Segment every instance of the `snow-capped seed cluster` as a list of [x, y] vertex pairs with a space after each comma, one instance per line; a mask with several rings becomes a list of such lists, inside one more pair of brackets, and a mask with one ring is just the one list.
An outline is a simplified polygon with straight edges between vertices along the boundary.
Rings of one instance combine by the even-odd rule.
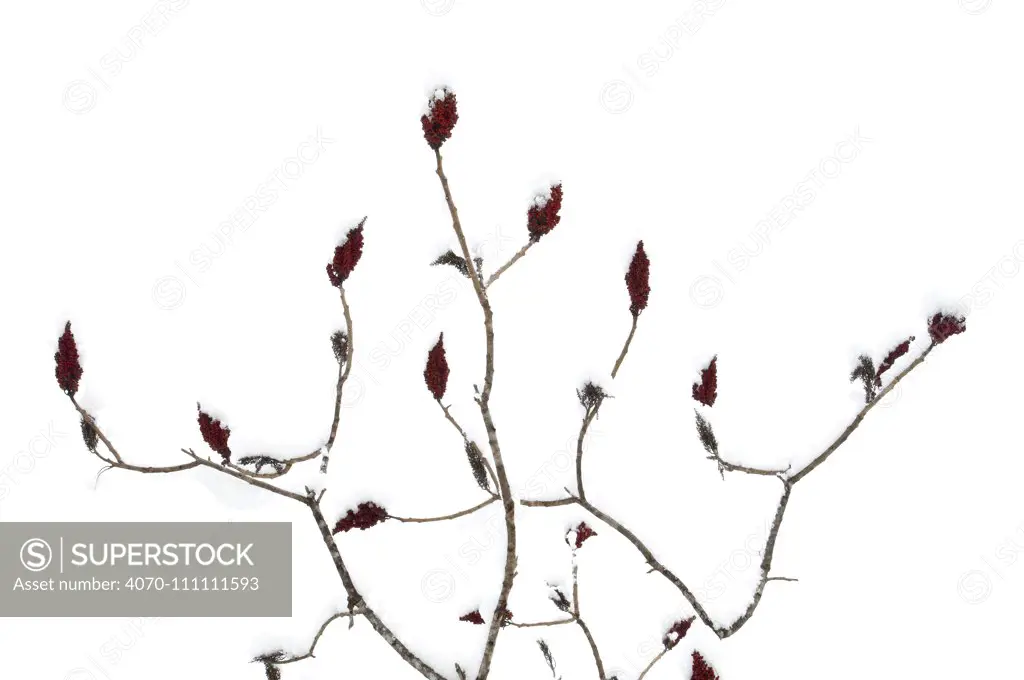
[[584, 522], [581, 522], [569, 533], [574, 535], [574, 540], [573, 544], [576, 549], [581, 548], [585, 541], [597, 534], [591, 527]]
[[475, 610], [466, 614], [458, 618], [461, 621], [468, 622], [477, 625], [483, 625], [485, 621], [481, 614], [479, 610]]
[[929, 334], [934, 344], [940, 344], [952, 336], [966, 331], [965, 317], [961, 316], [959, 317], [940, 312], [935, 314], [929, 321], [928, 328]]
[[691, 680], [720, 680], [719, 676], [698, 651], [694, 650], [692, 653], [692, 661]]
[[353, 270], [361, 257], [364, 242], [363, 229], [366, 220], [365, 216], [357, 226], [347, 233], [345, 242], [336, 247], [332, 261], [327, 264], [327, 273], [333, 286], [340, 288]]
[[198, 414], [198, 422], [201, 434], [205, 442], [209, 445], [211, 449], [220, 454], [223, 458], [224, 464], [229, 461], [231, 453], [228, 443], [230, 433], [230, 429], [222, 424], [219, 420], [213, 418], [209, 415], [201, 410], [201, 406], [197, 404]]
[[450, 373], [443, 343], [443, 332], [437, 342], [428, 354], [424, 375], [425, 382], [435, 399], [440, 400], [445, 394], [448, 377]]
[[671, 650], [684, 638], [694, 621], [695, 617], [691, 617], [676, 621], [668, 630], [663, 638], [663, 643], [666, 649]]
[[81, 430], [84, 442], [88, 450], [93, 453], [97, 453], [98, 437], [98, 432], [86, 417], [82, 417], [81, 422]]
[[535, 242], [554, 229], [560, 221], [559, 212], [562, 204], [563, 192], [561, 183], [552, 186], [548, 197], [539, 196], [528, 210], [527, 217], [527, 225], [531, 241]]
[[348, 343], [349, 339], [345, 331], [341, 330], [336, 330], [331, 337], [331, 343], [333, 352], [336, 359], [339, 363], [343, 363], [347, 360]]
[[455, 93], [447, 88], [442, 88], [435, 91], [430, 100], [428, 114], [422, 116], [421, 120], [424, 136], [428, 144], [432, 149], [437, 150], [451, 137], [454, 127], [458, 120], [457, 105]]
[[558, 609], [564, 612], [569, 612], [571, 608], [571, 604], [567, 596], [561, 590], [556, 587], [552, 587], [552, 593], [548, 596]]
[[77, 393], [83, 372], [80, 362], [76, 342], [71, 329], [70, 320], [65, 324], [65, 329], [58, 341], [58, 350], [54, 356], [56, 365], [55, 373], [58, 384], [66, 394], [73, 397]]
[[888, 353], [879, 366], [875, 375], [874, 381], [875, 387], [881, 387], [882, 383], [882, 375], [892, 367], [898, 359], [908, 353], [910, 347], [910, 343], [915, 340], [915, 336], [911, 336], [899, 344]]
[[718, 456], [718, 443], [710, 424], [699, 412], [695, 411], [697, 429], [699, 438], [706, 451], [713, 456]]
[[709, 407], [712, 407], [717, 397], [717, 354], [711, 361], [708, 366], [701, 371], [700, 376], [700, 381], [693, 384], [692, 391], [693, 399]]
[[600, 404], [603, 400], [609, 396], [601, 387], [592, 382], [588, 381], [583, 387], [577, 390], [577, 395], [580, 402], [583, 407], [588, 410], [594, 408]]
[[465, 443], [465, 451], [475, 480], [480, 488], [486, 491], [490, 491], [483, 455], [478, 446], [475, 442], [467, 440]]
[[851, 373], [849, 378], [851, 383], [859, 379], [862, 382], [865, 393], [865, 402], [868, 403], [875, 397], [875, 387], [876, 371], [873, 362], [869, 356], [863, 354], [858, 357], [858, 363]]
[[625, 278], [631, 302], [630, 309], [631, 314], [636, 317], [647, 307], [650, 290], [649, 280], [650, 272], [650, 261], [645, 251], [642, 239], [638, 243]]
[[364, 530], [385, 521], [388, 517], [386, 510], [373, 502], [363, 502], [358, 505], [356, 510], [348, 510], [345, 516], [338, 520], [332, 533], [336, 534], [354, 529]]

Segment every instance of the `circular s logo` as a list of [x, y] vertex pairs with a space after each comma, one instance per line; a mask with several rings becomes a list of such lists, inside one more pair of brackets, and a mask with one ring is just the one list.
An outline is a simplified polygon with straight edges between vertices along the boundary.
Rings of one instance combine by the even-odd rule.
[[21, 548], [20, 555], [21, 562], [25, 568], [33, 572], [38, 572], [47, 568], [52, 560], [52, 551], [49, 545], [45, 540], [37, 538], [32, 538], [25, 542]]

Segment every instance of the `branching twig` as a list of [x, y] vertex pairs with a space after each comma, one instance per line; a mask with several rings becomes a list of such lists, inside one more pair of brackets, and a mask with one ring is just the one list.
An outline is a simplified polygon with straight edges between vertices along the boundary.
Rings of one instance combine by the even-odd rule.
[[494, 343], [493, 314], [484, 285], [473, 261], [443, 167], [442, 158], [439, 148], [435, 148], [436, 172], [439, 177], [452, 220], [453, 226], [483, 314], [486, 346], [485, 375], [483, 389], [477, 400], [488, 436], [505, 517], [506, 535], [506, 559], [501, 589], [491, 620], [480, 666], [477, 675], [477, 680], [487, 680], [496, 642], [504, 618], [516, 568], [516, 527], [514, 518], [515, 504], [507, 477], [489, 404], [494, 375]]
[[308, 650], [304, 654], [294, 656], [266, 655], [257, 658], [253, 661], [260, 661], [277, 665], [282, 665], [299, 661], [310, 658], [314, 658], [314, 651], [321, 637], [329, 625], [337, 619], [347, 617], [354, 621], [354, 617], [361, 614], [362, 610], [351, 610], [336, 613], [327, 619], [321, 626], [313, 638]]
[[350, 309], [345, 294], [343, 284], [340, 288], [340, 295], [346, 326], [346, 352], [344, 362], [339, 362], [339, 374], [337, 383], [334, 415], [330, 433], [325, 448], [320, 470], [321, 474], [326, 474], [328, 466], [330, 454], [336, 439], [339, 424], [344, 386], [350, 374], [354, 349], [353, 324]]
[[635, 546], [650, 566], [652, 571], [660, 573], [676, 587], [693, 608], [697, 616], [720, 638], [724, 639], [736, 633], [751, 618], [761, 599], [765, 585], [770, 579], [770, 570], [777, 538], [793, 486], [822, 463], [845, 442], [871, 409], [910, 372], [924, 361], [935, 345], [931, 344], [919, 356], [893, 379], [891, 383], [862, 408], [847, 428], [821, 453], [799, 472], [790, 476], [776, 472], [771, 472], [783, 482], [783, 489], [762, 557], [760, 568], [761, 574], [751, 602], [741, 616], [727, 626], [718, 625], [711, 618], [692, 592], [678, 576], [658, 561], [651, 550], [632, 532], [619, 522], [600, 510], [584, 498], [569, 495], [565, 498], [552, 500], [523, 500], [522, 504], [529, 507], [553, 507], [572, 504], [577, 504], [614, 529]]

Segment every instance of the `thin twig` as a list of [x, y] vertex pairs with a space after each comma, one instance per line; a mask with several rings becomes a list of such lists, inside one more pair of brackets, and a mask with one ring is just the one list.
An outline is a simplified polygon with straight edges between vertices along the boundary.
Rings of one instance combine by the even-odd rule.
[[408, 518], [388, 515], [388, 518], [407, 523], [426, 523], [450, 520], [465, 516], [473, 513], [499, 500], [499, 496], [492, 494], [489, 499], [471, 508], [447, 515], [427, 518]]
[[353, 321], [343, 285], [340, 288], [340, 295], [346, 326], [347, 339], [346, 344], [346, 354], [343, 365], [339, 365], [339, 375], [336, 388], [336, 396], [333, 421], [323, 457], [320, 470], [321, 474], [326, 474], [329, 461], [329, 457], [336, 439], [339, 424], [344, 386], [350, 374], [353, 356], [354, 348]]
[[486, 282], [485, 288], [489, 288], [499, 277], [503, 273], [507, 270], [520, 259], [525, 256], [527, 252], [533, 245], [536, 241], [531, 240], [518, 251], [514, 254], [512, 258], [492, 274]]
[[631, 329], [620, 353], [614, 365], [610, 377], [615, 378], [625, 358], [637, 328], [638, 319], [638, 315], [634, 315], [632, 320]]
[[543, 627], [561, 625], [567, 624], [575, 622], [575, 617], [568, 618], [541, 622], [523, 623], [509, 622], [508, 625], [519, 628]]
[[658, 661], [662, 659], [670, 650], [667, 648], [665, 648], [655, 656], [642, 671], [636, 680], [643, 680], [643, 679]]
[[313, 492], [309, 489], [306, 505], [310, 508], [325, 545], [328, 549], [349, 599], [349, 607], [353, 610], [359, 609], [363, 615], [382, 639], [411, 666], [430, 680], [446, 680], [446, 678], [431, 667], [405, 646], [372, 609], [368, 606], [356, 587], [339, 551], [330, 528], [319, 507], [313, 500]]
[[183, 448], [182, 451], [191, 457], [198, 464], [223, 473], [241, 480], [249, 484], [291, 499], [307, 505], [309, 500], [303, 496], [278, 487], [246, 474], [241, 473], [231, 468], [200, 457], [192, 450]]
[[282, 665], [299, 661], [309, 658], [314, 658], [314, 654], [315, 648], [321, 637], [329, 625], [334, 621], [340, 618], [349, 617], [351, 618], [362, 613], [360, 609], [335, 613], [323, 623], [314, 637], [307, 652], [300, 655], [290, 657], [279, 660], [270, 660], [270, 663], [277, 665]]

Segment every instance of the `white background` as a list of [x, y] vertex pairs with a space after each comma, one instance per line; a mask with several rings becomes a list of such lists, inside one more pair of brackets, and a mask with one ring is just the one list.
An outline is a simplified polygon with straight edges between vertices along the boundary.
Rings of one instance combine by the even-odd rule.
[[[525, 209], [550, 179], [565, 182], [562, 223], [494, 286], [498, 366], [492, 404], [513, 486], [520, 497], [555, 497], [575, 482], [569, 459], [581, 413], [573, 390], [591, 376], [613, 393], [591, 435], [585, 470], [591, 499], [637, 532], [725, 624], [745, 608], [756, 581], [758, 554], [780, 490], [775, 480], [718, 474], [693, 433], [690, 388], [698, 367], [719, 355], [719, 399], [710, 415], [725, 455], [750, 465], [806, 464], [859, 409], [860, 391], [846, 379], [860, 351], [878, 358], [907, 335], [926, 337], [924, 319], [938, 304], [960, 305], [970, 328], [935, 351], [828, 462], [796, 488], [777, 547], [774, 574], [801, 580], [770, 584], [755, 617], [734, 637], [721, 642], [699, 624], [648, 678], [686, 678], [695, 644], [725, 678], [1019, 677], [1024, 589], [1024, 454], [1020, 441], [1022, 242], [1021, 5], [1006, 0], [818, 2], [485, 3], [460, 0], [389, 3], [201, 3], [124, 0], [102, 4], [41, 2], [6, 6], [0, 28], [3, 63], [3, 197], [0, 512], [1, 520], [293, 520], [294, 616], [290, 619], [1, 619], [2, 677], [55, 680], [263, 677], [249, 656], [282, 643], [297, 651], [344, 596], [328, 555], [304, 509], [206, 470], [147, 477], [100, 468], [79, 440], [77, 416], [53, 379], [53, 351], [65, 319], [72, 319], [85, 370], [80, 396], [127, 458], [140, 465], [181, 462], [183, 445], [206, 451], [194, 420], [196, 400], [227, 420], [236, 452], [302, 453], [327, 438], [336, 368], [327, 337], [343, 320], [323, 268], [344, 231], [367, 214], [365, 254], [347, 286], [355, 320], [356, 365], [323, 502], [331, 517], [372, 498], [399, 515], [445, 514], [481, 501], [457, 438], [422, 385], [423, 359], [443, 330], [452, 368], [447, 401], [474, 437], [483, 433], [471, 394], [483, 371], [481, 316], [470, 287], [453, 271], [426, 265], [456, 241], [418, 120], [432, 85], [447, 83], [457, 90], [461, 121], [442, 151], [468, 238], [489, 271], [526, 241]], [[454, 661], [475, 670], [487, 630], [456, 619], [496, 601], [504, 552], [499, 507], [454, 522], [422, 526], [389, 523], [339, 541], [363, 594], [415, 651], [452, 678]], [[596, 523], [598, 534], [580, 552], [581, 598], [610, 673], [635, 679], [670, 622], [691, 610], [618, 534]], [[520, 509], [521, 559], [510, 607], [519, 621], [553, 617], [545, 581], [568, 582], [570, 558], [561, 534], [581, 511]], [[418, 678], [362, 621], [329, 629], [314, 660], [285, 667], [285, 678]], [[597, 677], [585, 641], [576, 627], [503, 631], [492, 678], [548, 677], [534, 640], [546, 636], [565, 679]], [[640, 237], [652, 260], [652, 294], [630, 354], [613, 385], [607, 376], [630, 324], [623, 272]], [[278, 187], [277, 199], [247, 229], [222, 227], [261, 185]], [[757, 226], [808, 186], [815, 196], [780, 230]], [[324, 144], [301, 165], [289, 161], [319, 130]]]

